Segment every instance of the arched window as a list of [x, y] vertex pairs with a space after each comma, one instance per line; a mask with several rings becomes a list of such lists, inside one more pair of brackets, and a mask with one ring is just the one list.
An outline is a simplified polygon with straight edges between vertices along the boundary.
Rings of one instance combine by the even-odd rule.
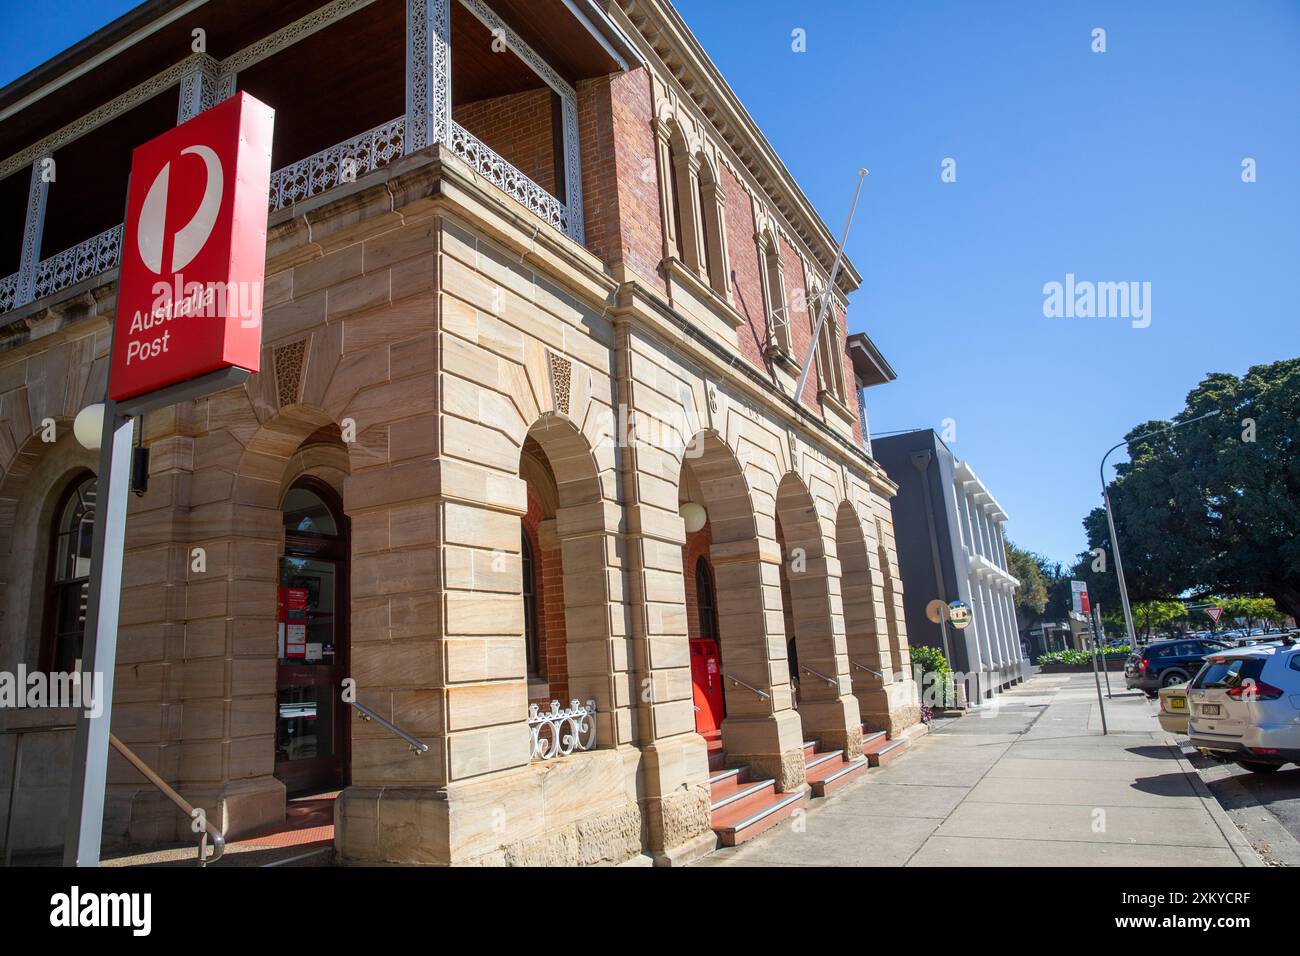
[[724, 299], [729, 299], [728, 273], [729, 269], [725, 231], [725, 195], [710, 163], [702, 152], [697, 159], [700, 219], [699, 225], [701, 250], [699, 264], [702, 275], [717, 294]]
[[718, 640], [718, 631], [716, 601], [716, 593], [712, 571], [706, 559], [702, 557], [697, 562], [695, 569], [696, 597], [701, 639]]
[[46, 634], [41, 664], [48, 671], [72, 672], [82, 655], [85, 631], [96, 497], [96, 479], [93, 474], [85, 473], [76, 478], [64, 492], [55, 511], [55, 522], [52, 534], [52, 549], [47, 584]]
[[789, 317], [785, 292], [784, 271], [778, 238], [766, 228], [758, 235], [759, 253], [758, 261], [767, 310], [768, 338], [767, 347], [769, 353], [788, 357], [792, 356]]
[[836, 309], [831, 303], [827, 303], [827, 314], [817, 344], [817, 358], [822, 390], [841, 404], [847, 404], [847, 398], [841, 354], [842, 350]]
[[532, 547], [527, 532], [521, 532], [522, 593], [524, 606], [524, 619], [527, 671], [529, 675], [537, 675], [539, 671], [539, 640], [537, 614], [537, 599], [535, 585], [536, 566]]

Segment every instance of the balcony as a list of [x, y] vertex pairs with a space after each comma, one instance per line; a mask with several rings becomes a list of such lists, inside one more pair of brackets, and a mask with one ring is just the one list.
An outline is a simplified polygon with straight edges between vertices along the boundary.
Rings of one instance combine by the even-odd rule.
[[221, 57], [198, 52], [0, 162], [0, 221], [22, 221], [21, 242], [0, 239], [0, 269], [18, 267], [0, 280], [0, 313], [10, 312], [99, 277], [106, 282], [118, 264], [122, 234], [121, 216], [132, 148], [243, 89], [277, 109], [268, 213], [286, 209], [381, 168], [402, 156], [438, 143], [553, 229], [584, 243], [576, 81], [629, 68], [632, 47], [594, 4], [547, 0], [336, 0]]

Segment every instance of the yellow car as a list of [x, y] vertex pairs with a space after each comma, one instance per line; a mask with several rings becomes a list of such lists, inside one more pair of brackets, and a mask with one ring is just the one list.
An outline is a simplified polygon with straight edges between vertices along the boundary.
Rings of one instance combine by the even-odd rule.
[[1187, 682], [1183, 682], [1159, 689], [1158, 695], [1160, 706], [1158, 717], [1160, 725], [1166, 732], [1183, 735], [1188, 734], [1189, 708], [1187, 694]]

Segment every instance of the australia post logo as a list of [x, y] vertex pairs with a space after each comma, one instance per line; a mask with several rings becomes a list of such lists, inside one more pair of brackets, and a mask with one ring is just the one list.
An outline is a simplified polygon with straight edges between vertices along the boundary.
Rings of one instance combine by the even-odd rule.
[[261, 345], [261, 321], [273, 110], [245, 94], [240, 94], [134, 150], [124, 230], [109, 385], [110, 398], [123, 400], [233, 366], [257, 372]]

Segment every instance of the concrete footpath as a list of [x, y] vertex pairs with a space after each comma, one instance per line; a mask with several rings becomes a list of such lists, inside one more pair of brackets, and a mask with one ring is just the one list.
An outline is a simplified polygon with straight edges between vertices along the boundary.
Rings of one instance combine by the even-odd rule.
[[799, 866], [1260, 866], [1261, 860], [1169, 736], [1162, 732], [1144, 695], [1123, 691], [1122, 678], [1111, 677], [1115, 697], [1106, 702], [1110, 736], [1102, 736], [1097, 697], [1092, 675], [1039, 675], [999, 697], [996, 703], [957, 719], [936, 722], [931, 733], [914, 742], [911, 751], [826, 800], [814, 801], [805, 814], [741, 847], [718, 850], [696, 866]]

